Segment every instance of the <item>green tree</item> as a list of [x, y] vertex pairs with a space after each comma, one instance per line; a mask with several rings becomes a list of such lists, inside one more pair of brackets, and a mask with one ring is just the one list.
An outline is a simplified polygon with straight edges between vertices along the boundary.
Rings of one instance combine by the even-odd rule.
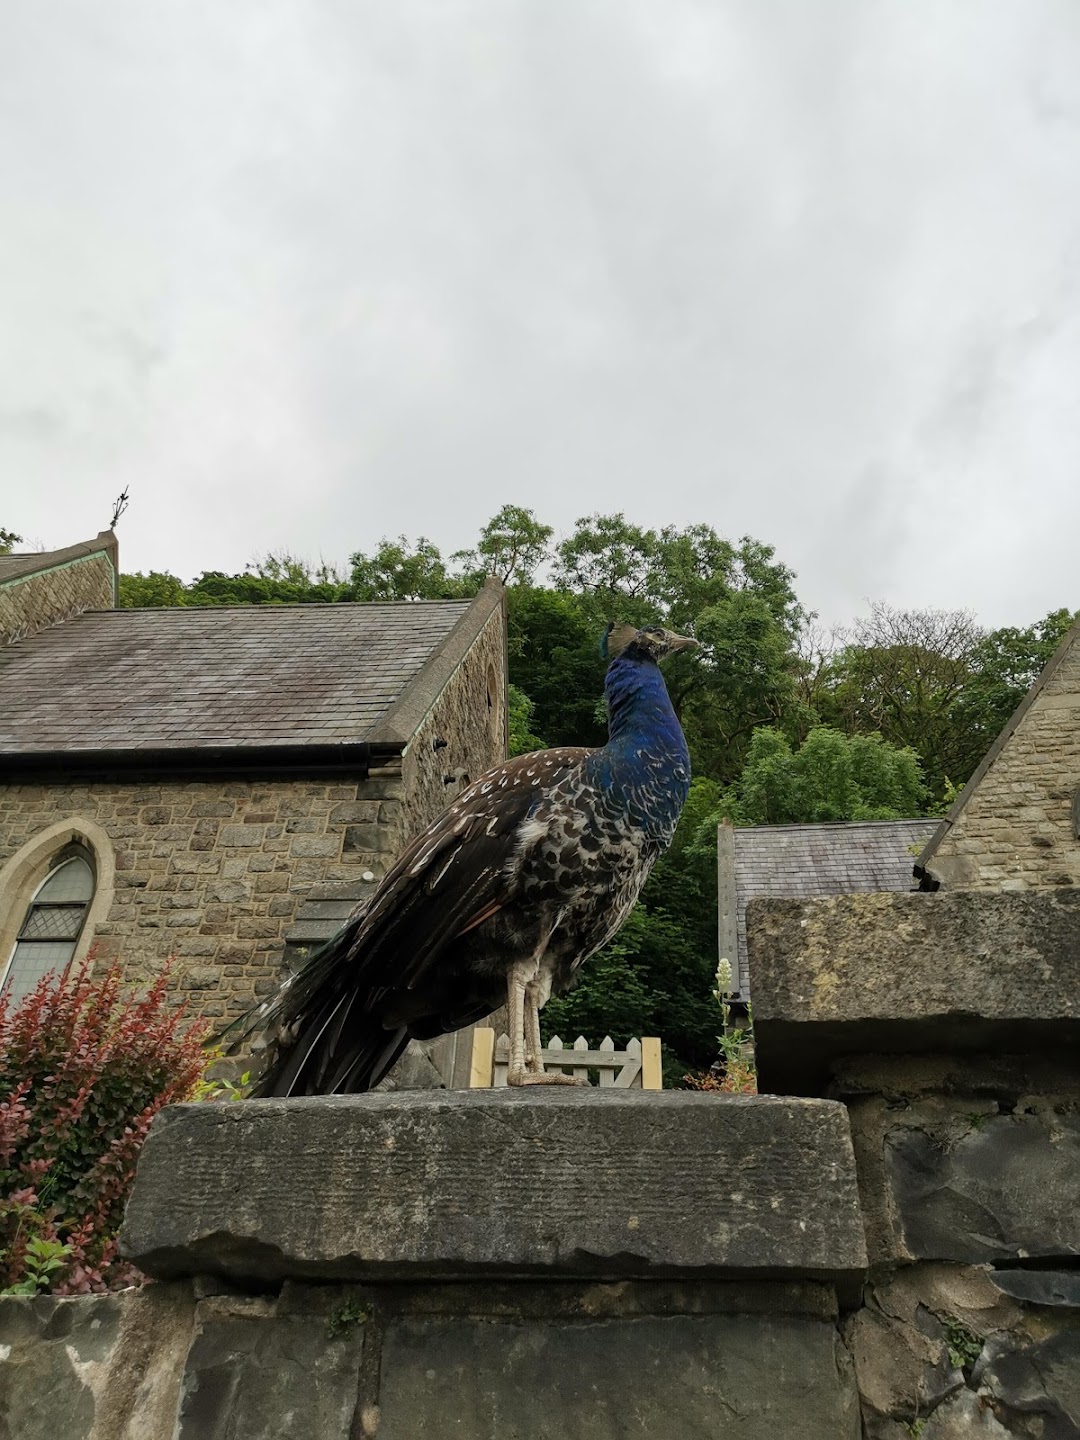
[[475, 550], [458, 552], [451, 558], [459, 563], [465, 574], [480, 580], [489, 575], [497, 577], [504, 585], [524, 585], [532, 583], [535, 573], [548, 557], [552, 528], [538, 521], [533, 511], [522, 507], [507, 504], [482, 528]]
[[618, 618], [628, 620], [656, 618], [660, 609], [659, 597], [649, 593], [657, 547], [657, 533], [631, 524], [620, 511], [613, 515], [594, 515], [578, 519], [573, 533], [556, 547], [554, 574], [557, 588], [597, 598], [601, 607], [612, 618], [612, 607], [618, 607]]
[[348, 584], [333, 567], [323, 563], [316, 566], [285, 551], [269, 554], [248, 566], [243, 572], [231, 575], [218, 571], [205, 571], [195, 580], [186, 584], [168, 572], [122, 574], [119, 583], [119, 600], [122, 608], [288, 603], [331, 603], [348, 598]]
[[[676, 656], [665, 668], [669, 692], [685, 729], [696, 771], [728, 782], [735, 777], [755, 726], [785, 722], [796, 711], [798, 662], [796, 640], [807, 618], [794, 593], [792, 571], [776, 561], [772, 548], [748, 537], [733, 545], [706, 525], [647, 531], [620, 514], [580, 518], [572, 535], [557, 546], [554, 573], [560, 592], [572, 597], [573, 608], [595, 638], [607, 619], [618, 618], [641, 624], [657, 621], [694, 634], [703, 647], [694, 655]], [[530, 679], [520, 682], [537, 701], [538, 713], [546, 720], [538, 684]], [[541, 658], [551, 668], [556, 656], [547, 651]], [[580, 679], [596, 674], [580, 666]], [[570, 676], [568, 689], [574, 691], [578, 676]]]
[[821, 725], [811, 731], [801, 746], [793, 750], [787, 738], [774, 727], [755, 730], [743, 770], [727, 796], [729, 813], [737, 823], [761, 825], [906, 818], [923, 814], [927, 796], [917, 755], [911, 748], [893, 746], [877, 735], [850, 736]]
[[892, 744], [911, 747], [918, 753], [930, 791], [936, 797], [942, 794], [947, 781], [963, 777], [971, 742], [960, 735], [956, 721], [956, 704], [975, 673], [983, 632], [969, 613], [961, 611], [921, 610], [902, 611], [883, 604], [873, 604], [869, 617], [856, 622], [850, 642], [837, 653], [816, 699], [819, 719], [847, 733], [879, 733]]
[[23, 537], [10, 530], [0, 527], [0, 555], [10, 554], [16, 545], [23, 543]]
[[1007, 627], [991, 631], [978, 641], [971, 658], [971, 672], [950, 713], [956, 736], [954, 770], [950, 777], [957, 785], [966, 782], [1043, 669], [1078, 616], [1064, 608], [1050, 612], [1045, 618], [1026, 628]]
[[422, 535], [413, 544], [403, 535], [394, 540], [382, 539], [371, 556], [358, 551], [350, 557], [351, 573], [348, 598], [359, 601], [390, 601], [452, 598], [474, 592], [463, 579], [450, 573], [438, 547]]
[[187, 589], [187, 605], [220, 605], [334, 603], [349, 598], [349, 585], [334, 568], [323, 563], [316, 566], [285, 551], [270, 554], [252, 563], [242, 573], [231, 575], [216, 571], [204, 571]]
[[512, 683], [508, 688], [508, 733], [509, 755], [514, 756], [545, 748], [544, 741], [531, 732], [532, 717], [535, 707], [525, 692]]
[[606, 734], [604, 719], [598, 711], [598, 698], [602, 692], [604, 665], [600, 650], [601, 628], [577, 595], [521, 584], [507, 591], [509, 668], [511, 682], [527, 694], [534, 707], [531, 727], [551, 745], [580, 744], [603, 744]]
[[138, 572], [121, 574], [118, 581], [118, 597], [120, 608], [149, 608], [182, 606], [190, 603], [188, 589], [180, 579], [168, 572], [151, 571], [147, 573]]

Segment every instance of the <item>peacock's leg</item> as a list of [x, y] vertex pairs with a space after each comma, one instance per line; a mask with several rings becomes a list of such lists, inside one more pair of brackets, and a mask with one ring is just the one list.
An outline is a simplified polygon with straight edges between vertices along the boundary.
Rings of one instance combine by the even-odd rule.
[[524, 1018], [526, 1031], [525, 1041], [526, 1065], [531, 1073], [543, 1073], [542, 1044], [539, 1019], [540, 997], [540, 987], [534, 982], [526, 986]]
[[525, 1020], [524, 1013], [527, 989], [527, 978], [535, 969], [533, 961], [515, 963], [508, 972], [507, 993], [507, 1009], [509, 1024], [510, 1049], [507, 1084], [520, 1083], [512, 1077], [525, 1072]]
[[539, 1023], [536, 1002], [528, 996], [536, 976], [537, 960], [531, 959], [511, 966], [508, 976], [508, 992], [507, 1003], [510, 1027], [510, 1051], [507, 1084], [514, 1086], [539, 1085], [572, 1085], [581, 1083], [573, 1077], [560, 1073], [547, 1073], [526, 1067], [526, 1017], [527, 1013], [530, 1046], [538, 1058], [539, 1052]]

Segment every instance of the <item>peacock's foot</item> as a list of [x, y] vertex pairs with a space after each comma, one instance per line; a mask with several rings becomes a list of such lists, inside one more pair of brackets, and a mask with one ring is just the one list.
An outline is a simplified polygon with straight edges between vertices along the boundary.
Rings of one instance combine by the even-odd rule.
[[548, 1085], [569, 1085], [576, 1086], [587, 1085], [588, 1081], [558, 1072], [553, 1073], [533, 1072], [525, 1070], [510, 1070], [507, 1075], [507, 1084], [513, 1086]]

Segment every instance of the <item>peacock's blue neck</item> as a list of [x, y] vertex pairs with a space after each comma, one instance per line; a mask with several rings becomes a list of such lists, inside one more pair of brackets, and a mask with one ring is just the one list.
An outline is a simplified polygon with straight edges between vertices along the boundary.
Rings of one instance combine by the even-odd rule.
[[617, 658], [608, 666], [605, 687], [609, 724], [609, 742], [597, 755], [599, 782], [620, 796], [630, 818], [659, 839], [670, 839], [689, 790], [690, 762], [686, 742], [660, 670], [654, 661], [628, 655]]

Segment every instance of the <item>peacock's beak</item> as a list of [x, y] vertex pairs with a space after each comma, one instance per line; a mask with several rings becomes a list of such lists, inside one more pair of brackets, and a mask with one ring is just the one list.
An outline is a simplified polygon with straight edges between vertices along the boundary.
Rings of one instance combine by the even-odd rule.
[[680, 635], [670, 631], [665, 631], [666, 648], [669, 654], [684, 650], [698, 647], [698, 642], [692, 637]]

